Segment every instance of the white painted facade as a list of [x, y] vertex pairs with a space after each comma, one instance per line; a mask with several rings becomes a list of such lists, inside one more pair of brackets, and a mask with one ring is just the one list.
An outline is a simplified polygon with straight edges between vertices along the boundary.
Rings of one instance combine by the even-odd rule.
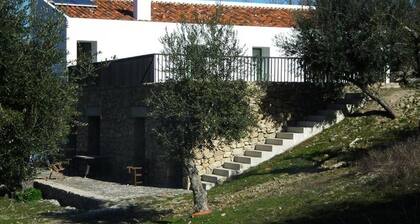
[[[166, 23], [158, 22], [136, 21], [110, 20], [92, 19], [67, 18], [67, 36], [66, 47], [68, 52], [67, 61], [75, 61], [77, 54], [77, 41], [95, 41], [97, 44], [98, 56], [97, 60], [102, 61], [113, 57], [122, 58], [148, 54], [159, 53], [162, 51], [162, 45], [159, 40], [165, 33], [165, 30], [171, 31], [176, 28], [177, 23]], [[234, 26], [241, 44], [245, 46], [247, 55], [252, 56], [252, 47], [260, 47], [269, 48], [270, 52], [268, 56], [281, 56], [282, 53], [274, 46], [274, 37], [279, 34], [290, 35], [293, 29], [289, 28], [258, 27], [252, 26]]]
[[[162, 45], [159, 40], [164, 34], [167, 29], [169, 33], [176, 28], [179, 23], [159, 22], [147, 21], [150, 10], [145, 15], [135, 9], [134, 15], [140, 20], [116, 20], [96, 19], [74, 18], [63, 15], [66, 21], [65, 40], [65, 49], [67, 52], [67, 60], [71, 66], [77, 58], [77, 42], [96, 42], [97, 61], [101, 61], [113, 58], [123, 58], [155, 53], [160, 53], [162, 50]], [[293, 31], [293, 28], [264, 27], [250, 26], [233, 26], [237, 32], [240, 43], [245, 46], [247, 56], [252, 56], [252, 48], [256, 47], [260, 48], [264, 48], [265, 56], [275, 57], [284, 55], [274, 44], [274, 36], [279, 35], [290, 36]], [[295, 6], [249, 3], [238, 3], [228, 2], [221, 5], [251, 6], [255, 7], [296, 8], [302, 8], [302, 6]], [[182, 0], [153, 0], [155, 1], [172, 2], [177, 3], [182, 2], [206, 4], [216, 4], [212, 1]], [[50, 7], [56, 7], [50, 3], [44, 2]], [[151, 2], [151, 0], [133, 0], [140, 1]], [[144, 8], [144, 3], [140, 3]], [[48, 0], [39, 0], [43, 2]]]

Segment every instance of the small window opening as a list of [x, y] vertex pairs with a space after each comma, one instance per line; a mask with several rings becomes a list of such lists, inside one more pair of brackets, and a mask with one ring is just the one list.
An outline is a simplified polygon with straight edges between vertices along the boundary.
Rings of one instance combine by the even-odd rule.
[[77, 59], [78, 61], [83, 60], [90, 60], [93, 62], [97, 62], [97, 42], [95, 41], [78, 41], [77, 44]]

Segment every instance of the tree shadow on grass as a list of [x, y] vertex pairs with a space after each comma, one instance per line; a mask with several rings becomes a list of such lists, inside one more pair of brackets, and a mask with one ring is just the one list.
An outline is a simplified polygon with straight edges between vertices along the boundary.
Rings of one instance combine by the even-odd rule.
[[356, 112], [346, 115], [349, 117], [364, 117], [375, 116], [379, 116], [383, 117], [392, 118], [390, 114], [388, 112], [380, 110], [370, 110], [372, 111], [362, 112]]
[[323, 205], [320, 207], [314, 209], [309, 213], [303, 213], [298, 217], [283, 221], [271, 222], [269, 223], [308, 224], [377, 224], [416, 224], [420, 223], [420, 193], [411, 193], [402, 195], [390, 197], [381, 202], [375, 202], [371, 203], [367, 202], [347, 202]]
[[60, 220], [60, 223], [104, 223], [108, 224], [121, 223], [141, 223], [145, 222], [160, 223], [170, 223], [163, 221], [159, 221], [160, 217], [167, 215], [172, 212], [169, 210], [158, 211], [153, 209], [140, 207], [141, 206], [128, 206], [124, 207], [112, 208], [107, 208], [91, 210], [67, 210], [60, 212], [53, 212], [41, 214], [45, 217], [50, 218], [54, 220]]

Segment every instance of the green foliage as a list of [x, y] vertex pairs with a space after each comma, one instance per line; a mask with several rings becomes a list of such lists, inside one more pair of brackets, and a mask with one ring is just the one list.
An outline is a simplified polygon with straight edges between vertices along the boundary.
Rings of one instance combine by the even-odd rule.
[[384, 1], [383, 5], [377, 13], [378, 14], [375, 18], [380, 21], [379, 23], [385, 34], [388, 48], [389, 60], [390, 69], [394, 76], [405, 81], [410, 78], [416, 76], [420, 77], [420, 25], [418, 21], [420, 20], [420, 7], [415, 0], [392, 0]]
[[101, 70], [110, 64], [107, 61], [99, 63], [92, 63], [92, 55], [80, 54], [77, 59], [77, 64], [68, 68], [68, 81], [77, 85], [79, 89], [78, 93], [80, 98], [83, 93], [82, 89], [89, 86], [96, 85], [98, 80], [99, 75]]
[[16, 200], [20, 202], [24, 202], [37, 201], [42, 199], [42, 193], [40, 190], [33, 188], [28, 188], [21, 192], [16, 193]]
[[164, 48], [163, 53], [169, 55], [171, 65], [166, 67], [173, 75], [172, 79], [177, 80], [187, 79], [200, 80], [218, 79], [229, 80], [231, 77], [233, 69], [238, 69], [236, 61], [238, 56], [242, 56], [244, 52], [243, 46], [240, 45], [236, 33], [230, 25], [220, 25], [219, 14], [223, 8], [219, 8], [213, 18], [208, 21], [197, 20], [197, 24], [183, 24], [178, 27], [176, 31], [169, 33], [168, 32], [161, 38], [161, 42]]
[[249, 91], [246, 83], [242, 81], [234, 81], [230, 82], [224, 81], [200, 81], [185, 79], [184, 80], [176, 81], [171, 80], [163, 84], [157, 89], [149, 100], [149, 104], [152, 109], [152, 115], [159, 123], [156, 129], [156, 134], [161, 144], [168, 147], [168, 152], [172, 156], [178, 156], [179, 159], [186, 158], [190, 158], [193, 149], [198, 148], [211, 147], [211, 140], [222, 137], [229, 141], [240, 139], [246, 132], [254, 120], [248, 103]]
[[391, 67], [392, 71], [413, 60], [414, 56], [409, 36], [403, 25], [414, 11], [412, 1], [406, 0], [339, 0], [335, 1], [323, 0], [316, 0], [312, 9], [303, 12], [297, 16], [296, 36], [292, 39], [284, 40], [278, 38], [277, 45], [285, 49], [288, 54], [297, 55], [302, 58], [302, 63], [309, 72], [311, 79], [323, 79], [327, 74], [331, 80], [344, 80], [359, 86], [365, 87], [384, 80], [386, 72]]
[[186, 159], [191, 158], [194, 149], [203, 149], [207, 147], [212, 148], [212, 139], [223, 138], [229, 141], [240, 139], [254, 122], [254, 118], [250, 108], [248, 100], [251, 93], [245, 82], [241, 81], [229, 81], [231, 72], [229, 65], [235, 63], [236, 57], [242, 55], [242, 49], [231, 26], [225, 25], [217, 25], [217, 18], [207, 23], [191, 24], [181, 24], [177, 30], [162, 37], [161, 41], [164, 46], [164, 53], [169, 54], [171, 63], [170, 68], [173, 75], [170, 79], [153, 92], [148, 100], [152, 116], [158, 123], [155, 131], [158, 141], [166, 148], [172, 158]]
[[0, 134], [0, 182], [13, 191], [19, 186], [21, 181], [33, 174], [33, 168], [30, 163], [30, 155], [49, 155], [58, 151], [59, 143], [64, 139], [68, 132], [71, 119], [75, 112], [77, 86], [64, 80], [65, 52], [57, 47], [62, 37], [61, 29], [64, 24], [61, 19], [40, 8], [36, 8], [33, 1], [29, 4], [24, 0], [11, 1], [11, 0], [0, 1]]

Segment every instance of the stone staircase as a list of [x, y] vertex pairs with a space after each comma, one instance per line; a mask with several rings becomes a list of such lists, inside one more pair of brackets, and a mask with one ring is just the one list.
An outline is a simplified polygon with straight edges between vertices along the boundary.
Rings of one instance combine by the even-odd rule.
[[356, 109], [364, 102], [364, 98], [359, 93], [347, 93], [345, 97], [332, 104], [328, 105], [326, 109], [318, 111], [318, 113], [304, 118], [304, 120], [293, 122], [288, 122], [295, 124], [292, 126], [288, 126], [276, 134], [275, 138], [266, 138], [264, 144], [256, 144], [253, 150], [247, 150], [240, 154], [234, 156], [233, 161], [224, 163], [221, 167], [213, 169], [211, 174], [205, 174], [201, 176], [203, 186], [207, 191], [218, 184], [220, 184], [232, 177], [241, 174], [250, 168], [258, 165], [272, 158], [277, 155], [281, 154], [308, 139], [337, 123], [338, 123], [344, 119], [346, 114], [353, 112]]

